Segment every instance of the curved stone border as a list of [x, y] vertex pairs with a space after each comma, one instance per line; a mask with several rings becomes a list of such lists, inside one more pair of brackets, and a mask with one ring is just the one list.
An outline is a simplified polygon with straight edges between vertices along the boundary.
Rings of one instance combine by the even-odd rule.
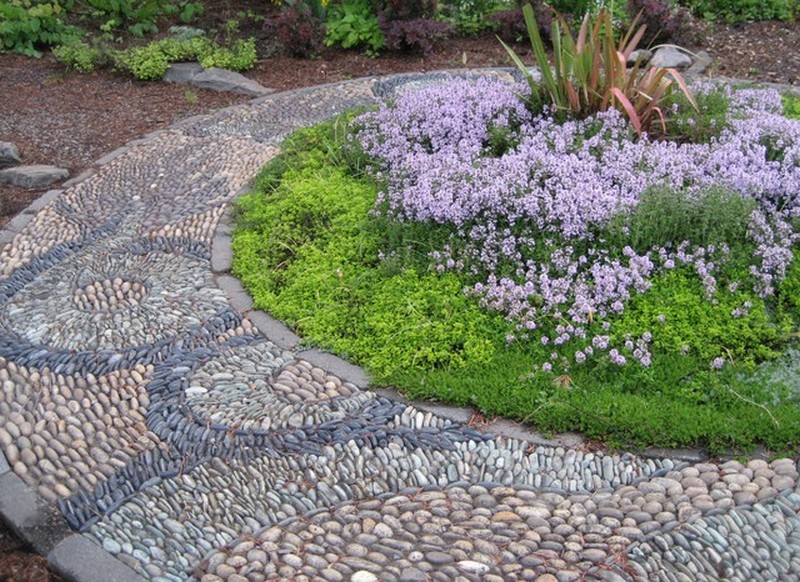
[[[428, 459], [430, 471], [441, 470], [438, 486], [424, 485], [423, 489], [437, 491], [443, 486], [451, 488], [463, 483], [458, 479], [468, 473], [515, 479], [500, 461], [488, 472], [488, 459], [519, 459], [530, 472], [536, 471], [535, 490], [541, 492], [552, 483], [566, 483], [564, 470], [552, 460], [566, 454], [563, 448], [552, 449], [548, 447], [577, 447], [581, 441], [577, 435], [563, 435], [550, 441], [528, 433], [513, 423], [498, 422], [489, 427], [500, 436], [490, 442], [475, 432], [462, 427], [472, 414], [468, 410], [406, 402], [395, 392], [382, 392], [352, 401], [352, 408], [347, 399], [359, 392], [356, 386], [366, 386], [369, 380], [363, 370], [329, 354], [316, 350], [304, 350], [287, 356], [285, 350], [297, 350], [301, 345], [299, 338], [281, 323], [260, 312], [252, 311], [252, 302], [236, 280], [227, 274], [230, 264], [229, 228], [224, 221], [216, 228], [226, 202], [232, 198], [231, 194], [212, 186], [206, 202], [214, 210], [199, 222], [183, 221], [174, 226], [169, 217], [160, 218], [157, 205], [149, 207], [144, 199], [150, 193], [132, 193], [129, 206], [119, 218], [113, 218], [114, 209], [109, 209], [109, 217], [93, 216], [94, 221], [81, 222], [80, 212], [81, 204], [95, 205], [95, 196], [118, 184], [109, 176], [125, 170], [125, 160], [139, 149], [164, 147], [175, 139], [185, 139], [188, 149], [182, 155], [186, 156], [205, 140], [211, 139], [210, 143], [224, 143], [241, 148], [247, 143], [268, 147], [278, 144], [283, 136], [304, 124], [318, 121], [331, 115], [336, 109], [370, 101], [374, 98], [363, 91], [366, 86], [375, 94], [376, 83], [380, 83], [380, 92], [393, 91], [397, 85], [413, 85], [428, 82], [431, 76], [411, 74], [378, 81], [361, 80], [267, 96], [208, 115], [187, 119], [167, 130], [159, 130], [124, 146], [96, 161], [88, 170], [64, 184], [64, 190], [50, 190], [13, 219], [0, 234], [0, 242], [5, 243], [34, 240], [42, 233], [52, 234], [52, 223], [47, 223], [40, 211], [47, 209], [76, 226], [72, 233], [55, 233], [56, 239], [45, 241], [45, 250], [32, 257], [30, 251], [9, 255], [7, 247], [3, 254], [5, 280], [0, 280], [0, 286], [10, 281], [9, 275], [21, 269], [20, 265], [34, 265], [32, 277], [50, 268], [51, 262], [35, 263], [41, 257], [57, 251], [56, 260], [62, 260], [103, 238], [123, 236], [120, 249], [111, 252], [138, 247], [137, 236], [148, 235], [152, 250], [142, 249], [143, 256], [153, 252], [176, 252], [182, 256], [201, 258], [207, 252], [216, 284], [226, 293], [233, 308], [247, 316], [246, 321], [236, 314], [222, 312], [199, 329], [202, 333], [183, 339], [172, 338], [167, 344], [157, 344], [152, 356], [147, 356], [148, 367], [127, 372], [123, 368], [130, 357], [118, 352], [87, 359], [87, 365], [100, 366], [97, 370], [109, 374], [107, 382], [116, 387], [122, 380], [132, 387], [143, 386], [155, 379], [167, 388], [170, 382], [181, 382], [187, 386], [185, 395], [177, 400], [184, 409], [207, 389], [189, 385], [199, 367], [182, 369], [179, 358], [172, 364], [168, 352], [177, 349], [180, 354], [197, 353], [198, 362], [214, 362], [215, 354], [221, 355], [241, 348], [265, 350], [276, 357], [276, 376], [265, 389], [274, 391], [287, 388], [286, 396], [292, 396], [293, 389], [310, 395], [301, 398], [313, 398], [307, 390], [315, 386], [333, 392], [323, 397], [337, 403], [334, 418], [356, 418], [363, 411], [369, 411], [368, 416], [382, 419], [379, 424], [361, 426], [346, 419], [341, 426], [334, 423], [329, 428], [344, 432], [342, 436], [326, 437], [317, 444], [311, 441], [304, 443], [311, 433], [298, 437], [295, 432], [271, 433], [255, 433], [237, 430], [234, 425], [224, 424], [214, 429], [214, 420], [209, 420], [204, 432], [198, 424], [196, 431], [201, 438], [210, 430], [230, 446], [239, 446], [245, 455], [231, 467], [214, 455], [226, 449], [208, 449], [209, 443], [196, 442], [211, 453], [210, 468], [222, 474], [244, 470], [247, 459], [258, 460], [245, 451], [268, 442], [271, 452], [259, 462], [265, 467], [277, 467], [279, 473], [288, 476], [306, 466], [306, 474], [312, 465], [298, 464], [300, 451], [307, 451], [318, 465], [324, 454], [336, 460], [337, 470], [348, 470], [360, 475], [365, 468], [359, 454], [354, 457], [347, 447], [354, 442], [363, 442], [383, 460], [395, 439], [399, 439], [420, 451], [431, 446], [435, 454]], [[134, 565], [141, 569], [142, 562], [135, 559], [138, 550], [134, 550], [133, 557], [121, 554], [120, 544], [110, 538], [105, 538], [101, 547], [91, 536], [72, 533], [66, 521], [40, 493], [45, 491], [60, 498], [59, 506], [76, 520], [79, 509], [90, 500], [79, 496], [66, 497], [56, 485], [55, 493], [46, 486], [38, 492], [15, 473], [4, 455], [0, 455], [0, 512], [18, 534], [31, 543], [36, 550], [46, 555], [52, 567], [70, 580], [141, 580], [142, 576], [130, 567]], [[728, 498], [746, 508], [757, 499], [752, 488], [743, 490], [757, 478], [765, 480], [754, 490], [766, 494], [764, 498], [795, 488], [797, 480], [796, 462], [777, 462], [770, 466], [753, 462], [752, 466], [695, 464], [703, 458], [695, 451], [650, 451], [652, 459], [639, 461], [633, 457], [585, 456], [572, 450], [565, 455], [575, 461], [579, 456], [583, 467], [596, 467], [595, 482], [568, 488], [580, 494], [603, 491], [604, 486], [627, 483], [623, 488], [652, 479], [658, 486], [648, 486], [650, 494], [658, 495], [659, 487], [677, 487], [671, 482], [686, 483], [677, 499], [694, 487], [693, 495], [702, 497], [703, 503], [707, 504], [697, 475], [722, 475], [726, 486], [713, 491], [728, 491], [725, 495], [709, 498], [717, 503], [718, 509], [708, 512], [709, 520], [701, 523], [702, 527], [718, 526], [711, 516], [728, 503], [718, 504]], [[38, 371], [41, 366], [52, 366], [56, 381], [80, 382], [72, 364], [67, 364], [66, 355], [57, 352], [48, 357], [42, 349], [29, 348], [26, 352], [8, 345], [3, 353], [20, 354], [20, 368], [4, 358], [0, 369], [6, 374], [4, 388], [13, 389], [13, 374], [26, 373], [22, 390], [47, 387]], [[193, 490], [200, 474], [189, 466], [172, 469], [167, 457], [157, 462], [159, 457], [148, 452], [147, 463], [159, 463], [161, 473], [147, 479], [136, 476], [143, 466], [135, 464], [113, 474], [115, 482], [133, 478], [133, 491], [154, 491], [160, 487], [166, 492], [178, 492], [176, 483], [181, 480]], [[321, 481], [316, 492], [326, 507], [338, 498], [338, 503], [362, 503], [365, 494], [372, 497], [366, 490], [357, 494], [355, 485], [323, 489]], [[288, 497], [283, 502], [266, 500], [267, 520], [275, 526], [292, 520], [286, 514], [295, 515], [297, 510], [287, 505]], [[427, 480], [425, 474], [416, 471], [406, 477], [398, 474], [396, 492]], [[105, 527], [114, 521], [115, 510], [108, 509], [106, 516], [88, 515], [87, 527]], [[436, 455], [449, 450], [457, 452], [449, 459], [471, 459], [472, 465], [441, 465]], [[147, 398], [145, 392], [139, 392], [139, 405], [166, 413], [173, 409]], [[794, 498], [779, 506], [782, 513], [791, 517], [798, 500]], [[118, 499], [114, 495], [113, 508], [136, 509], [126, 499], [137, 500], [133, 497]], [[654, 547], [643, 542], [640, 554], [631, 554], [632, 558], [653, 556]], [[171, 185], [165, 177], [161, 188], [183, 197], [180, 185]], [[158, 202], [159, 182], [165, 175], [161, 173], [150, 178]], [[9, 285], [8, 297], [16, 293], [19, 286], [28, 284], [30, 278]], [[397, 423], [397, 431], [381, 436], [379, 427]], [[14, 442], [6, 442], [7, 431], [0, 434], [2, 446], [14, 445], [15, 457], [21, 452]], [[654, 541], [659, 551], [665, 551], [673, 543], [682, 543], [677, 537], [670, 543]], [[181, 453], [184, 461], [197, 458], [198, 450], [194, 448]], [[684, 516], [698, 516], [696, 505], [684, 505]], [[253, 325], [271, 340], [265, 344], [251, 331]], [[298, 124], [296, 109], [298, 104], [306, 110], [304, 121]], [[671, 461], [662, 461], [663, 456], [695, 463], [677, 466]], [[180, 523], [166, 519], [167, 529], [179, 531]], [[379, 489], [375, 492], [381, 500], [394, 493]], [[162, 445], [171, 441], [169, 431], [153, 438], [163, 438]], [[107, 490], [109, 496], [117, 490], [98, 486], [95, 496]], [[469, 451], [486, 451], [486, 462], [478, 455], [469, 456]], [[31, 435], [32, 425], [22, 418], [26, 435]], [[98, 497], [96, 508], [112, 507]], [[201, 242], [194, 244], [184, 237], [186, 232]], [[178, 408], [169, 417], [171, 423], [178, 421]], [[7, 408], [0, 413], [10, 416], [19, 412]], [[259, 521], [247, 527], [253, 531], [265, 521]], [[527, 491], [531, 486], [521, 483], [514, 487]], [[609, 571], [595, 573], [616, 580]], [[153, 430], [159, 426], [155, 418], [149, 421]], [[308, 519], [321, 510], [304, 512]], [[666, 483], [658, 483], [659, 475], [667, 476]], [[284, 406], [291, 413], [291, 397]], [[107, 456], [101, 451], [93, 454], [102, 459]], [[118, 231], [123, 224], [129, 224], [128, 230]], [[236, 537], [226, 533], [224, 539], [231, 540]], [[481, 449], [480, 442], [488, 442], [489, 446]], [[552, 490], [567, 494], [566, 488]], [[204, 461], [198, 460], [196, 467], [200, 469]], [[240, 143], [235, 140], [243, 135], [245, 141]], [[129, 402], [121, 411], [132, 409]], [[466, 74], [481, 74], [483, 71], [471, 71]], [[472, 479], [471, 484], [488, 479]], [[175, 579], [166, 574], [159, 579]], [[154, 579], [160, 577], [145, 569]], [[163, 224], [160, 231], [152, 224]], [[638, 575], [648, 571], [644, 565]], [[205, 181], [213, 177], [199, 175]], [[42, 419], [42, 428], [50, 421]], [[227, 526], [220, 531], [234, 531]], [[509, 75], [506, 71], [491, 74]], [[718, 482], [711, 478], [706, 485]], [[225, 382], [221, 376], [214, 382]], [[277, 395], [264, 398], [285, 398]], [[263, 155], [270, 155], [262, 147]], [[30, 223], [35, 217], [39, 223]], [[204, 550], [208, 556], [214, 553]], [[468, 568], [479, 568], [471, 564]], [[233, 385], [226, 390], [236, 389]], [[677, 471], [683, 466], [683, 473]]]

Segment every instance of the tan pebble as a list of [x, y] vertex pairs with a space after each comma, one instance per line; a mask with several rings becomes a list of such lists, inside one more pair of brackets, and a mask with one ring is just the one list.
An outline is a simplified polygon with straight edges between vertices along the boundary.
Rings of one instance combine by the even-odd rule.
[[759, 501], [770, 499], [778, 495], [778, 491], [774, 488], [770, 486], [768, 486], [760, 489], [757, 493], [757, 497]]
[[795, 486], [795, 480], [791, 477], [783, 475], [777, 474], [773, 478], [771, 482], [773, 488], [779, 492], [791, 489]]
[[5, 455], [7, 460], [9, 464], [13, 466], [19, 459], [19, 451], [16, 445], [11, 443], [5, 446]]
[[685, 488], [696, 487], [706, 488], [706, 482], [701, 479], [702, 478], [696, 477], [686, 477], [681, 481], [681, 485]]
[[751, 470], [755, 473], [759, 470], [768, 468], [768, 464], [765, 460], [761, 459], [751, 459], [747, 464], [747, 468]]
[[62, 483], [57, 483], [54, 487], [54, 492], [60, 497], [65, 498], [71, 496], [72, 492]]
[[30, 448], [25, 448], [20, 451], [19, 458], [26, 466], [31, 467], [37, 463], [37, 459], [35, 454]]
[[49, 502], [53, 503], [58, 499], [58, 495], [54, 491], [48, 487], [44, 485], [39, 485], [37, 488], [37, 492], [44, 498]]
[[700, 486], [688, 487], [685, 491], [685, 496], [691, 499], [700, 495], [707, 494], [708, 490], [705, 486], [699, 487]]
[[0, 445], [6, 447], [12, 443], [14, 439], [10, 433], [4, 428], [0, 428]]
[[760, 487], [756, 484], [751, 482], [744, 485], [743, 485], [741, 490], [744, 491], [753, 493], [757, 493], [760, 489]]

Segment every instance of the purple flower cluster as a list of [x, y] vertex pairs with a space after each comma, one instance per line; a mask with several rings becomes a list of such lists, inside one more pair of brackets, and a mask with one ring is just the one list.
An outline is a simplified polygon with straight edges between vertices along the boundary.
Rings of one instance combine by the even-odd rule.
[[[585, 340], [589, 324], [623, 312], [631, 296], [648, 291], [652, 276], [681, 264], [693, 266], [710, 298], [717, 292], [716, 272], [728, 249], [702, 248], [686, 240], [641, 254], [628, 247], [621, 250], [605, 248], [595, 234], [620, 214], [635, 208], [646, 189], [656, 186], [683, 191], [692, 196], [718, 186], [758, 202], [747, 233], [757, 247], [750, 271], [762, 296], [771, 294], [792, 260], [791, 246], [798, 240], [790, 221], [800, 215], [800, 123], [782, 117], [780, 96], [772, 90], [727, 90], [731, 112], [729, 125], [711, 143], [687, 144], [643, 138], [633, 141], [627, 121], [614, 109], [585, 119], [558, 123], [549, 115], [532, 116], [519, 98], [528, 88], [486, 78], [475, 80], [456, 80], [401, 94], [395, 101], [359, 118], [357, 138], [389, 185], [379, 196], [378, 208], [392, 219], [449, 225], [457, 232], [451, 245], [430, 254], [438, 270], [465, 270], [485, 277], [469, 291], [479, 297], [485, 307], [502, 312], [518, 324], [519, 337], [527, 338], [545, 317], [565, 322], [540, 341], [558, 346], [574, 338]], [[608, 335], [594, 335], [589, 346], [573, 354], [579, 364], [595, 353], [605, 351], [612, 362], [621, 365], [630, 360], [650, 365], [649, 334], [627, 346], [612, 346]], [[490, 143], [499, 130], [513, 133], [515, 139], [502, 155], [494, 155]], [[514, 264], [514, 276], [500, 276], [499, 265]], [[525, 259], [533, 255], [549, 257], [546, 261]]]

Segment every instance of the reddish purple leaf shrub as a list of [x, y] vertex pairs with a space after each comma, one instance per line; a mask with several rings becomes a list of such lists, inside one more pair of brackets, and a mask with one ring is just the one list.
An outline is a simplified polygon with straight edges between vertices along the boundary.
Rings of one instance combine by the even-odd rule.
[[397, 20], [412, 20], [422, 18], [429, 18], [434, 16], [436, 11], [436, 0], [378, 0], [375, 2], [377, 15], [386, 21]]
[[[527, 31], [521, 7], [516, 9], [504, 10], [493, 13], [490, 18], [493, 22], [497, 35], [504, 41], [508, 43], [516, 42], [522, 39], [527, 39]], [[532, 5], [542, 38], [548, 42], [551, 42], [551, 27], [553, 19], [553, 12], [541, 3], [538, 2]]]
[[401, 51], [420, 51], [427, 56], [433, 52], [434, 42], [447, 38], [453, 33], [453, 27], [446, 23], [428, 19], [416, 19], [412, 20], [393, 20], [386, 22], [382, 22], [382, 27], [386, 40], [386, 46], [391, 49]]
[[639, 23], [647, 26], [641, 45], [645, 47], [661, 43], [679, 43], [683, 41], [685, 35], [684, 28], [689, 15], [687, 10], [682, 7], [674, 9], [667, 0], [628, 0], [628, 10], [633, 18], [641, 12]]
[[325, 27], [321, 20], [307, 7], [303, 4], [298, 2], [293, 5], [286, 6], [273, 18], [265, 21], [264, 29], [267, 34], [276, 36], [280, 43], [292, 56], [303, 57], [308, 57], [319, 53], [322, 48], [325, 35]]

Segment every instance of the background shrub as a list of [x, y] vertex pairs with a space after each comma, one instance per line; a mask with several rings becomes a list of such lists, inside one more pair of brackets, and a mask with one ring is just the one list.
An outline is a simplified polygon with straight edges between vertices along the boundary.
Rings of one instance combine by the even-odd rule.
[[688, 0], [687, 4], [695, 15], [711, 20], [723, 20], [729, 23], [735, 23], [749, 21], [771, 20], [773, 19], [789, 21], [800, 13], [800, 2], [796, 0]]
[[75, 38], [67, 43], [55, 47], [52, 52], [59, 62], [63, 63], [69, 68], [85, 73], [91, 72], [106, 59], [102, 50], [91, 46], [86, 42], [80, 39]]
[[667, 0], [628, 0], [628, 11], [631, 19], [639, 15], [639, 23], [647, 26], [641, 44], [646, 47], [661, 43], [680, 43], [683, 39], [682, 34], [689, 12], [684, 8], [675, 6]]
[[404, 51], [412, 51], [417, 50], [426, 55], [432, 54], [435, 42], [449, 37], [453, 31], [453, 27], [446, 23], [429, 19], [415, 19], [411, 20], [392, 20], [383, 25], [384, 32], [386, 39], [386, 45], [393, 50]]
[[329, 46], [338, 45], [344, 48], [350, 48], [358, 46], [366, 46], [368, 54], [376, 54], [385, 44], [386, 40], [378, 21], [376, 13], [370, 0], [343, 0], [342, 4], [332, 6], [326, 16], [326, 33], [325, 44]]
[[48, 2], [42, 2], [34, 0], [11, 0], [0, 3], [0, 49], [33, 57], [41, 57], [41, 50], [48, 47], [70, 42], [78, 33], [77, 29], [65, 23], [65, 10], [59, 0]]
[[491, 18], [492, 13], [496, 11], [498, 3], [494, 0], [446, 0], [441, 3], [440, 14], [446, 21], [453, 25], [458, 33], [464, 35], [475, 35], [483, 31], [493, 28], [494, 22]]
[[165, 0], [76, 0], [74, 4], [74, 12], [99, 23], [101, 30], [108, 31], [124, 28], [135, 37], [141, 37], [158, 31], [158, 21], [164, 18], [179, 16], [183, 22], [190, 22], [193, 18], [202, 14], [204, 8], [201, 3], [188, 0], [183, 0], [176, 2]]
[[275, 18], [267, 19], [264, 24], [264, 29], [267, 34], [275, 36], [281, 44], [291, 55], [299, 57], [308, 57], [319, 53], [323, 45], [325, 34], [325, 29], [322, 19], [310, 8], [300, 1], [282, 8]]

